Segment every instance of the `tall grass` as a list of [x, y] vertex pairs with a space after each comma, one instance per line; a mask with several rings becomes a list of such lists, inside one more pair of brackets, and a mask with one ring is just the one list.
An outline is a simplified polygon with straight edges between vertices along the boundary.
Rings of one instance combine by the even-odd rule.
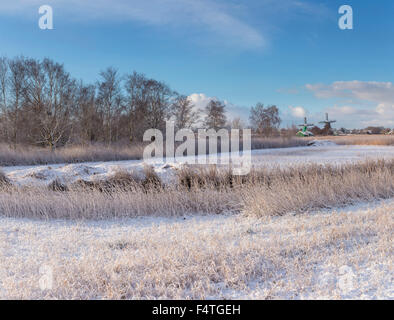
[[[387, 298], [391, 296], [390, 287], [392, 263], [393, 201], [377, 208], [331, 214], [295, 215], [289, 214], [365, 201], [394, 197], [394, 160], [332, 166], [302, 166], [284, 169], [254, 170], [248, 176], [236, 177], [215, 167], [195, 169], [185, 168], [178, 172], [176, 183], [164, 185], [148, 166], [143, 176], [119, 170], [111, 179], [65, 185], [57, 181], [56, 188], [11, 186], [7, 180], [0, 185], [0, 215], [8, 217], [21, 217], [50, 220], [48, 222], [0, 218], [0, 299], [240, 299], [284, 299]], [[143, 219], [136, 221], [103, 221], [98, 223], [84, 220], [145, 216], [156, 217], [226, 214], [231, 212], [242, 213], [238, 215], [211, 217], [207, 219], [180, 219], [169, 221]], [[343, 265], [354, 270], [354, 280], [350, 294], [341, 289], [339, 276]], [[53, 272], [52, 288], [40, 291], [40, 270], [44, 266]], [[59, 218], [77, 221], [51, 221]], [[279, 220], [271, 217], [284, 214]]]
[[289, 172], [285, 174], [281, 173], [274, 179], [270, 179], [269, 183], [256, 186], [243, 193], [244, 210], [246, 214], [255, 216], [274, 215], [283, 215], [290, 212], [296, 213], [319, 209], [348, 205], [363, 201], [370, 201], [378, 199], [386, 199], [394, 196], [394, 160], [386, 162], [382, 161], [375, 162], [371, 161], [354, 165], [332, 166], [314, 166], [304, 169]]
[[313, 139], [326, 139], [331, 140], [337, 144], [342, 145], [365, 145], [388, 146], [394, 146], [394, 135], [350, 135], [346, 136], [339, 136], [321, 137], [317, 137]]
[[138, 160], [142, 158], [144, 145], [122, 146], [86, 145], [69, 146], [52, 150], [44, 148], [25, 146], [18, 146], [15, 148], [10, 148], [8, 145], [0, 144], [0, 166], [31, 165], [66, 163], [70, 163], [104, 161], [131, 160]]
[[177, 216], [201, 214], [218, 214], [234, 212], [242, 212], [247, 215], [260, 216], [283, 215], [290, 212], [304, 212], [308, 210], [346, 205], [359, 201], [366, 201], [394, 197], [394, 160], [389, 161], [374, 161], [336, 166], [326, 166], [320, 165], [295, 167], [286, 169], [256, 170], [245, 176], [233, 176], [227, 172], [212, 167], [208, 169], [184, 169], [179, 172], [177, 182], [170, 185], [163, 184], [157, 176], [148, 168], [143, 178], [137, 178], [126, 173], [121, 173], [116, 177], [106, 180], [91, 182], [80, 182], [75, 184], [48, 189], [40, 187], [16, 187], [4, 186], [0, 195], [0, 212], [2, 216], [36, 218], [99, 219], [144, 216]]
[[262, 149], [281, 148], [298, 147], [307, 146], [309, 141], [306, 139], [298, 137], [265, 137], [253, 136], [252, 139], [252, 149]]
[[[0, 299], [241, 299], [347, 299], [351, 298], [372, 299], [392, 299], [392, 267], [393, 263], [392, 244], [394, 202], [377, 208], [297, 216], [288, 215], [279, 219], [263, 220], [236, 216], [205, 219], [167, 220], [160, 223], [149, 223], [150, 219], [137, 221], [85, 222], [39, 222], [28, 220], [0, 219]], [[38, 271], [44, 266], [53, 271], [52, 288], [40, 291], [39, 282], [42, 276]], [[354, 272], [349, 292], [341, 290], [341, 271], [344, 265]]]
[[[0, 166], [35, 165], [65, 163], [96, 162], [105, 161], [138, 160], [142, 159], [144, 147], [148, 144], [141, 143], [130, 145], [117, 145], [109, 146], [97, 144], [95, 145], [81, 145], [67, 146], [52, 150], [46, 148], [42, 148], [22, 145], [12, 148], [5, 144], [0, 144]], [[390, 146], [394, 145], [394, 136], [375, 135], [371, 136], [363, 135], [355, 136], [325, 137], [304, 138], [292, 137], [288, 138], [282, 137], [264, 138], [266, 137], [252, 137], [251, 149], [285, 148], [307, 146], [311, 139], [329, 139], [340, 145], [375, 145]], [[220, 139], [217, 146], [220, 152]], [[239, 147], [242, 148], [242, 140]]]
[[[19, 145], [15, 149], [4, 144], [0, 144], [0, 166], [35, 165], [65, 163], [95, 162], [106, 161], [133, 160], [140, 160], [143, 156], [143, 151], [147, 143], [129, 145], [115, 145], [109, 146], [97, 144], [98, 145], [78, 145], [61, 147], [54, 150], [43, 148]], [[302, 146], [307, 146], [307, 140], [298, 138], [269, 138], [253, 137], [252, 142], [252, 149], [279, 148]], [[220, 139], [218, 142], [218, 148], [220, 152]], [[242, 140], [239, 147], [242, 148]], [[207, 153], [209, 152], [207, 144]]]

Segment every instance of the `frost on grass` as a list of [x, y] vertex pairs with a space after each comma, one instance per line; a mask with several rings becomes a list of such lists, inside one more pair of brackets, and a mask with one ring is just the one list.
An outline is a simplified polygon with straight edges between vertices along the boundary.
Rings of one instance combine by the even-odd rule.
[[[370, 206], [365, 205], [358, 208], [318, 212], [301, 216], [286, 215], [262, 220], [243, 216], [225, 216], [170, 218], [146, 218], [97, 222], [43, 221], [22, 220], [2, 218], [0, 222], [0, 298], [89, 299], [208, 299], [212, 298], [239, 299], [314, 299], [393, 298], [393, 252], [392, 243], [394, 202], [390, 200]], [[40, 283], [42, 265], [52, 271], [53, 281], [52, 288], [41, 290]]]
[[[362, 202], [393, 198], [394, 192], [394, 160], [365, 162], [351, 165], [317, 166], [291, 167], [255, 170], [247, 177], [236, 179], [226, 174], [210, 170], [203, 172], [182, 171], [178, 176], [178, 185], [166, 186], [159, 183], [168, 168], [148, 169], [142, 176], [114, 163], [111, 169], [105, 164], [81, 164], [70, 166], [47, 166], [34, 177], [35, 168], [22, 168], [9, 172], [4, 178], [14, 181], [19, 175], [35, 181], [46, 181], [46, 176], [57, 179], [56, 170], [67, 172], [69, 177], [84, 178], [92, 175], [111, 185], [111, 191], [83, 186], [81, 190], [59, 189], [62, 179], [50, 187], [3, 185], [0, 194], [0, 280], [0, 298], [45, 299], [207, 299], [214, 298], [237, 299], [257, 299], [378, 298], [393, 299], [393, 250], [392, 245], [394, 201], [390, 199], [370, 207], [365, 205], [336, 211], [326, 208]], [[300, 148], [296, 150], [277, 150], [283, 163], [295, 157], [302, 160], [306, 154], [319, 160], [324, 150], [326, 163], [342, 154], [344, 160], [366, 159], [364, 156], [349, 155], [343, 147], [336, 155], [317, 147], [310, 152]], [[132, 183], [141, 184], [145, 181], [155, 187], [129, 191], [123, 187]], [[265, 157], [255, 158], [257, 163], [277, 158], [277, 154], [260, 152]], [[382, 148], [384, 155], [390, 156], [391, 147]]]
[[250, 174], [243, 176], [233, 176], [229, 171], [210, 168], [197, 169], [193, 168], [179, 170], [173, 184], [164, 184], [152, 168], [146, 168], [143, 176], [120, 171], [106, 180], [86, 181], [82, 180], [68, 185], [60, 180], [54, 180], [49, 187], [2, 187], [0, 194], [0, 215], [10, 217], [51, 219], [100, 219], [148, 216], [180, 216], [184, 215], [242, 213], [251, 216], [268, 216], [283, 215], [290, 212], [302, 213], [317, 209], [343, 206], [363, 201], [372, 201], [380, 199], [388, 199], [394, 196], [394, 161], [381, 161], [362, 162], [357, 164], [324, 166], [320, 165], [301, 166], [284, 169], [252, 170]]

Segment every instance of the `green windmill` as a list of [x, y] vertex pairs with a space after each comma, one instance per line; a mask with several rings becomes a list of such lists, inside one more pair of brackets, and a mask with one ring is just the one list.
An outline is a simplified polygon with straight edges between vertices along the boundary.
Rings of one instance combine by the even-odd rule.
[[297, 125], [302, 128], [300, 129], [302, 130], [298, 131], [296, 135], [300, 137], [305, 137], [314, 136], [313, 133], [308, 130], [309, 127], [313, 127], [315, 125], [313, 124], [308, 124], [307, 119], [305, 116], [304, 120], [304, 124]]

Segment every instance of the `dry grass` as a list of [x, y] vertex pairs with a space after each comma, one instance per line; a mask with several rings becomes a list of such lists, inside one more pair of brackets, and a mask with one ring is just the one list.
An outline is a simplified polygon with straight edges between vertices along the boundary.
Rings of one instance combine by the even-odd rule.
[[88, 190], [76, 190], [64, 192], [54, 191], [38, 188], [15, 189], [0, 193], [0, 211], [2, 216], [10, 217], [44, 219], [75, 219], [79, 220], [92, 219], [102, 219], [128, 217], [155, 216], [182, 216], [186, 214], [217, 214], [225, 212], [234, 212], [240, 210], [239, 198], [230, 193], [225, 193], [209, 190], [202, 190], [198, 192], [182, 192], [178, 190], [166, 190], [166, 192], [158, 192], [154, 190], [146, 192], [139, 189], [137, 192], [125, 191], [120, 188], [116, 191], [109, 190], [104, 193], [98, 189]]
[[281, 148], [298, 147], [307, 146], [309, 141], [307, 139], [296, 137], [261, 137], [255, 136], [253, 137], [252, 138], [252, 149], [262, 149]]
[[0, 188], [9, 187], [11, 184], [9, 180], [3, 171], [0, 168]]
[[[144, 147], [148, 144], [142, 144], [105, 146], [105, 145], [80, 145], [62, 147], [52, 151], [50, 149], [27, 146], [18, 146], [15, 148], [10, 148], [8, 145], [0, 144], [0, 166], [33, 165], [47, 164], [68, 163], [93, 162], [108, 161], [131, 160], [138, 160], [142, 159]], [[253, 137], [252, 142], [252, 149], [279, 148], [306, 146], [308, 141], [300, 138], [269, 138]], [[217, 147], [220, 149], [220, 139]], [[242, 140], [240, 146], [242, 149]]]
[[[288, 213], [301, 212], [394, 196], [394, 160], [388, 161], [370, 161], [351, 165], [294, 167], [286, 169], [256, 170], [243, 177], [233, 177], [227, 172], [214, 168], [184, 169], [179, 172], [177, 183], [165, 186], [148, 166], [142, 176], [121, 170], [108, 180], [66, 186], [55, 180], [51, 188], [3, 186], [0, 195], [0, 271], [0, 299], [205, 299], [209, 298], [230, 299], [291, 299], [392, 298], [393, 251], [392, 245], [394, 201], [390, 200], [376, 208], [339, 212], [328, 211], [294, 215]], [[43, 275], [39, 270], [52, 270], [52, 287], [42, 290], [39, 285]], [[342, 287], [343, 267], [353, 271], [351, 286]], [[138, 219], [112, 219], [142, 217]], [[14, 218], [33, 218], [38, 220]]]
[[71, 146], [57, 149], [53, 151], [49, 149], [25, 146], [18, 146], [15, 148], [11, 148], [3, 143], [0, 147], [0, 166], [31, 165], [47, 164], [66, 163], [93, 162], [106, 161], [131, 160], [138, 160], [142, 158], [144, 145], [122, 146], [114, 146], [110, 147], [101, 145]]
[[[367, 209], [350, 212], [331, 212], [299, 216], [287, 216], [265, 220], [235, 216], [222, 216], [208, 219], [164, 220], [159, 224], [143, 220], [91, 223], [40, 222], [34, 221], [0, 219], [0, 298], [15, 299], [204, 299], [208, 298], [231, 299], [243, 298], [252, 299], [291, 299], [392, 298], [393, 253], [392, 248], [394, 202], [373, 209]], [[53, 271], [52, 289], [41, 290], [38, 283], [43, 275], [38, 272], [43, 265]], [[341, 287], [341, 270], [344, 266], [351, 269], [353, 273], [349, 287]]]
[[102, 219], [118, 217], [157, 216], [182, 216], [186, 214], [214, 214], [243, 212], [248, 215], [259, 216], [270, 216], [281, 215], [291, 212], [303, 212], [316, 209], [346, 205], [359, 201], [369, 201], [377, 199], [386, 199], [394, 196], [394, 160], [390, 161], [369, 161], [361, 163], [332, 166], [314, 165], [289, 168], [285, 169], [255, 170], [246, 176], [232, 176], [226, 171], [221, 171], [213, 167], [206, 169], [184, 169], [178, 172], [178, 182], [170, 185], [163, 184], [151, 168], [147, 168], [143, 177], [124, 172], [120, 172], [108, 180], [91, 182], [81, 181], [68, 186], [56, 180], [50, 185], [50, 189], [39, 187], [19, 187], [5, 186], [0, 194], [0, 214], [9, 217], [85, 219]]
[[[130, 145], [117, 145], [113, 146], [95, 145], [68, 146], [52, 151], [49, 149], [27, 146], [19, 146], [12, 148], [4, 144], [0, 144], [0, 166], [32, 165], [66, 163], [95, 162], [106, 161], [133, 160], [138, 160], [142, 159], [143, 151], [146, 144], [140, 144]], [[285, 148], [307, 146], [310, 140], [319, 139], [331, 140], [340, 145], [394, 145], [394, 136], [384, 135], [353, 135], [355, 136], [323, 137], [304, 138], [292, 137], [288, 138], [280, 137], [267, 138], [254, 136], [252, 139], [252, 149]], [[220, 139], [217, 147], [220, 149]], [[242, 140], [240, 146], [242, 149]]]
[[71, 190], [76, 192], [89, 190], [115, 194], [121, 192], [132, 192], [136, 193], [141, 192], [146, 193], [150, 193], [154, 191], [163, 191], [163, 185], [160, 179], [154, 170], [154, 168], [150, 166], [145, 166], [142, 174], [121, 169], [115, 172], [115, 174], [104, 180], [85, 181], [80, 179], [68, 186], [64, 185], [62, 190], [61, 189], [57, 190], [52, 187], [53, 183], [56, 183], [56, 179], [49, 187], [54, 191], [66, 191]]
[[366, 162], [352, 165], [330, 166], [311, 166], [297, 170], [291, 169], [280, 172], [275, 176], [269, 178], [268, 183], [262, 184], [249, 189], [243, 193], [244, 212], [249, 215], [259, 216], [270, 215], [281, 215], [291, 212], [297, 213], [322, 208], [329, 208], [347, 205], [362, 201], [371, 201], [377, 199], [387, 199], [394, 196], [394, 161], [368, 161]]
[[319, 137], [315, 137], [312, 139], [318, 139], [331, 140], [336, 143], [340, 145], [366, 145], [389, 146], [394, 146], [394, 135], [349, 135], [347, 136], [339, 136]]

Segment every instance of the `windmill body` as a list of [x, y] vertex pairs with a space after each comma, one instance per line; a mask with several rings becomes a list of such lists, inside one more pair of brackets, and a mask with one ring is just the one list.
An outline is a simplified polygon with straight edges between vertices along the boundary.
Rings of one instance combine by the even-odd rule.
[[297, 136], [302, 137], [304, 137], [315, 136], [313, 135], [314, 134], [307, 129], [314, 126], [314, 124], [308, 124], [307, 119], [305, 116], [304, 120], [304, 124], [297, 125], [302, 128], [301, 129], [301, 130], [297, 132]]
[[327, 135], [331, 135], [333, 134], [333, 130], [331, 124], [336, 122], [336, 120], [329, 120], [328, 113], [326, 113], [326, 117], [325, 121], [322, 121], [318, 123], [324, 124], [323, 133], [323, 134]]

